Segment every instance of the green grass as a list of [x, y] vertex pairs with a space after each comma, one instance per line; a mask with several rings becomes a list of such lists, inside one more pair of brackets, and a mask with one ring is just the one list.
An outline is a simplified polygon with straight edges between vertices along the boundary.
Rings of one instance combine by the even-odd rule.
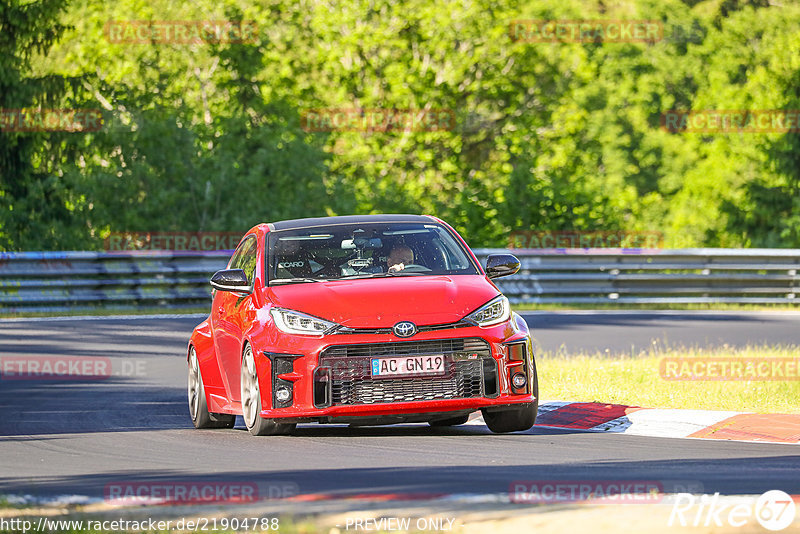
[[800, 380], [735, 381], [667, 380], [661, 377], [659, 365], [663, 358], [735, 358], [743, 360], [766, 358], [792, 358], [800, 362], [800, 346], [755, 346], [743, 348], [722, 347], [710, 349], [694, 348], [674, 348], [662, 349], [655, 345], [649, 350], [639, 354], [620, 354], [604, 353], [571, 355], [563, 354], [543, 354], [537, 358], [541, 398], [571, 401], [611, 403], [656, 408], [727, 410], [768, 413], [800, 413]]
[[7, 495], [0, 495], [0, 510], [9, 509], [21, 509], [27, 506], [23, 504], [19, 504], [15, 502], [11, 502], [11, 501]]

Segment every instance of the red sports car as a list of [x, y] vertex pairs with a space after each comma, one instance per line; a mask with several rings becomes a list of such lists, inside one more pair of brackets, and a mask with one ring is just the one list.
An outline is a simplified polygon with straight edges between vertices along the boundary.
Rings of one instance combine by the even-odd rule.
[[527, 431], [535, 422], [538, 404], [538, 383], [531, 338], [526, 324], [490, 279], [516, 273], [521, 263], [510, 254], [490, 255], [485, 271], [462, 238], [448, 224], [431, 216], [377, 215], [292, 220], [255, 226], [242, 238], [226, 269], [216, 272], [211, 279], [214, 295], [210, 317], [195, 328], [188, 346], [188, 397], [191, 418], [196, 428], [232, 428], [239, 414], [253, 435], [292, 433], [297, 423], [313, 422], [364, 425], [427, 422], [435, 427], [464, 424], [472, 411], [481, 410], [486, 423], [493, 432]]

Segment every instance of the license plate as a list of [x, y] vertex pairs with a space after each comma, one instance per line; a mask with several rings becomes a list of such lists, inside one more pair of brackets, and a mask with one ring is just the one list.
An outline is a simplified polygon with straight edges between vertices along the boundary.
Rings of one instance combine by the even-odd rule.
[[427, 376], [443, 375], [445, 372], [445, 359], [443, 355], [428, 355], [424, 356], [399, 357], [387, 358], [376, 358], [372, 359], [372, 378], [395, 377], [404, 377]]

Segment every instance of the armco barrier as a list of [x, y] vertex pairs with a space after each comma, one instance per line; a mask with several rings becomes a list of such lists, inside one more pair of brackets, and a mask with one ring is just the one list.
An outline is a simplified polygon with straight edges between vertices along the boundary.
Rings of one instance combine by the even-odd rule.
[[[514, 303], [698, 303], [721, 302], [746, 303], [800, 303], [800, 249], [513, 249], [523, 265], [520, 273], [512, 277], [498, 279], [496, 283]], [[11, 313], [26, 311], [59, 312], [101, 307], [111, 309], [132, 309], [144, 307], [161, 307], [168, 310], [208, 306], [210, 294], [209, 276], [225, 266], [232, 251], [194, 252], [147, 251], [122, 252], [42, 252], [0, 253], [0, 312]], [[476, 253], [483, 264], [489, 253], [510, 252], [504, 249], [477, 249]]]
[[225, 267], [232, 251], [188, 252], [154, 251], [127, 251], [123, 252], [40, 252], [0, 253], [0, 312], [11, 313], [26, 311], [56, 312], [99, 308], [126, 309], [161, 307], [172, 310], [202, 306], [208, 303], [211, 293], [208, 281], [212, 273]]
[[[770, 304], [775, 303], [800, 304], [800, 249], [512, 249], [512, 253], [520, 259], [523, 268], [516, 276], [498, 279], [497, 284], [513, 302], [540, 303], [605, 303], [609, 302], [650, 304], [661, 303], [712, 303], [716, 302]], [[508, 251], [484, 249], [475, 251], [481, 256]]]

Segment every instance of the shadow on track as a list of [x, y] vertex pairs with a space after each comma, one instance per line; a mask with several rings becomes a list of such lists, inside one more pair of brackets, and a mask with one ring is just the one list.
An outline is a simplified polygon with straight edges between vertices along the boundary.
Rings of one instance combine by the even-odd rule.
[[[468, 465], [409, 467], [301, 469], [251, 470], [227, 471], [223, 473], [190, 475], [180, 470], [120, 471], [77, 476], [9, 478], [0, 479], [0, 493], [27, 493], [40, 496], [75, 494], [103, 499], [108, 484], [126, 484], [162, 486], [179, 482], [204, 484], [219, 483], [255, 484], [262, 488], [293, 486], [299, 494], [327, 494], [340, 498], [362, 494], [428, 494], [477, 493], [507, 494], [518, 482], [537, 483], [560, 481], [565, 483], [581, 481], [608, 482], [659, 482], [669, 493], [669, 488], [690, 485], [696, 492], [732, 494], [759, 494], [772, 489], [780, 489], [791, 494], [800, 493], [800, 463], [797, 455], [747, 458], [644, 461], [565, 462], [561, 464], [539, 464], [533, 459], [513, 465]], [[191, 462], [203, 461], [213, 463], [213, 458], [191, 458]], [[262, 496], [267, 496], [267, 490], [263, 490]]]
[[185, 388], [164, 388], [135, 384], [132, 379], [102, 378], [95, 380], [79, 381], [75, 380], [63, 381], [0, 380], [0, 403], [3, 413], [0, 423], [0, 436], [36, 436], [78, 433], [162, 430], [188, 428], [192, 426], [189, 418]]

